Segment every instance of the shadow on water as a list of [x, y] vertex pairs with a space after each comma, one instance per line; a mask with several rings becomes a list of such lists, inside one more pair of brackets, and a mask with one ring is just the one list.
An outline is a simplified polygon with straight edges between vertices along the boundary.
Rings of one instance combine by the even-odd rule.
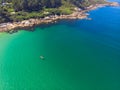
[[71, 27], [76, 27], [77, 25], [76, 21], [81, 21], [78, 19], [71, 20], [67, 19], [63, 19], [61, 20], [57, 20], [57, 22], [53, 23], [44, 24], [36, 25], [37, 26], [33, 28], [37, 28], [36, 27], [43, 29], [52, 27], [54, 25], [65, 25]]
[[[80, 22], [81, 20], [81, 25], [83, 20], [84, 21], [85, 20], [73, 19], [75, 20], [71, 19], [73, 20], [65, 19], [61, 19], [63, 20], [57, 20], [56, 22], [46, 23], [35, 25], [31, 27], [26, 27], [22, 28], [20, 27], [16, 28], [13, 30], [7, 31], [7, 33], [12, 34], [17, 33], [19, 31], [23, 30], [31, 32], [34, 32], [35, 30], [35, 28], [41, 28], [39, 29], [43, 30], [47, 28], [49, 28], [55, 25], [65, 25], [69, 27], [73, 27], [72, 28], [80, 26], [79, 20]], [[76, 23], [76, 21], [77, 21], [77, 22]]]

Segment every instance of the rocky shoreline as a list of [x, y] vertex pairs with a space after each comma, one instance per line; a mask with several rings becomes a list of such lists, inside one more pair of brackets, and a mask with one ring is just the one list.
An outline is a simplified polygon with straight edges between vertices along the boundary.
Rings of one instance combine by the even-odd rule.
[[82, 10], [76, 7], [73, 13], [69, 15], [51, 15], [44, 18], [36, 19], [31, 19], [18, 22], [12, 22], [4, 23], [0, 24], [0, 32], [10, 32], [11, 33], [15, 31], [15, 30], [22, 29], [35, 26], [36, 25], [42, 24], [45, 23], [52, 23], [58, 21], [56, 20], [65, 19], [85, 19], [92, 20], [86, 16], [88, 16], [89, 15], [85, 12], [91, 11], [89, 10], [93, 10], [100, 7], [109, 6], [120, 6], [119, 3], [115, 2], [111, 2], [113, 3], [101, 4], [92, 5], [88, 7], [84, 10]]

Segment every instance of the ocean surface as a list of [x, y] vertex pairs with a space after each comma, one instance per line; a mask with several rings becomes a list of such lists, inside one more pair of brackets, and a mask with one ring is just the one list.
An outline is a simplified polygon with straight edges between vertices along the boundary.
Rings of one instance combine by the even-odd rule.
[[108, 0], [106, 1], [113, 2], [119, 2], [120, 4], [120, 0]]
[[[104, 7], [89, 12], [90, 16], [89, 17], [93, 20], [61, 20], [54, 24], [41, 25], [34, 28], [34, 31], [27, 31], [21, 30], [16, 33], [12, 34], [0, 33], [0, 90], [120, 90], [120, 7]], [[40, 60], [40, 56], [44, 56], [44, 60]]]

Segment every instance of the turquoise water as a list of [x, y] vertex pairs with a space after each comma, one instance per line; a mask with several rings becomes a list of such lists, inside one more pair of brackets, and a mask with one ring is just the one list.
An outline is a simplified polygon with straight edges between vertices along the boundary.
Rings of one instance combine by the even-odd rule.
[[[91, 21], [87, 20], [62, 20], [56, 23], [57, 24], [42, 25], [35, 27], [35, 31], [31, 32], [27, 31], [20, 31], [16, 33], [12, 34], [1, 33], [0, 36], [0, 90], [120, 90], [120, 25], [120, 7], [103, 7], [105, 8], [98, 9], [90, 12], [90, 17], [93, 18]], [[40, 57], [42, 54], [45, 58], [45, 60], [41, 60]]]

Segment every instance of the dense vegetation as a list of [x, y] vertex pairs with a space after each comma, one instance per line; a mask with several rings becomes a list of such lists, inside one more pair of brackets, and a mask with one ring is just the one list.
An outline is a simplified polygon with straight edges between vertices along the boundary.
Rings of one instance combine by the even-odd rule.
[[34, 18], [45, 17], [46, 15], [55, 14], [68, 14], [72, 13], [74, 7], [77, 6], [83, 9], [88, 6], [92, 4], [98, 3], [102, 3], [105, 1], [103, 0], [0, 0], [0, 22], [17, 21], [23, 20], [25, 19]]

